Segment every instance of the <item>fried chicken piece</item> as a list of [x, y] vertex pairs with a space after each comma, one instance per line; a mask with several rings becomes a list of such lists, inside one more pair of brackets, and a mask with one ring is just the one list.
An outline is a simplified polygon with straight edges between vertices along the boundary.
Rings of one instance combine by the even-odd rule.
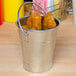
[[30, 29], [29, 28], [27, 25], [22, 25], [22, 28]]
[[46, 27], [44, 27], [43, 30], [48, 30], [48, 28]]
[[41, 30], [42, 28], [43, 27], [40, 26], [36, 27], [36, 30]]
[[36, 28], [36, 27], [29, 28], [31, 29], [29, 30], [41, 30], [42, 27], [40, 26]]
[[31, 27], [30, 30], [38, 30], [34, 27]]
[[40, 14], [36, 13], [32, 14], [32, 23], [33, 27], [35, 27], [39, 30], [41, 30], [41, 18]]
[[45, 31], [47, 28], [50, 29], [56, 27], [55, 19], [54, 18], [50, 12], [48, 12], [46, 16], [44, 18], [43, 23], [43, 27]]
[[56, 23], [54, 18], [50, 12], [48, 13], [47, 14], [44, 18], [43, 21], [43, 27], [41, 24], [41, 19], [42, 21], [40, 14], [36, 13], [32, 14], [32, 16], [28, 17], [26, 22], [26, 26], [21, 26], [24, 28], [26, 28], [32, 30], [43, 30], [41, 29], [46, 30], [56, 27]]
[[32, 14], [32, 16], [28, 17], [26, 23], [29, 28], [29, 29], [34, 30], [41, 30], [41, 18], [40, 14], [36, 13]]
[[32, 17], [30, 15], [27, 19], [26, 24], [30, 29], [32, 26]]

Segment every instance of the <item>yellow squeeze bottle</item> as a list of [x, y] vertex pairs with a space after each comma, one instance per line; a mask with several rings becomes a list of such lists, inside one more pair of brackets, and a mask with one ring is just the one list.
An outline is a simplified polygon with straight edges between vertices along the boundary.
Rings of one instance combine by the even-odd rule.
[[[18, 15], [18, 10], [21, 5], [22, 3], [23, 5], [24, 0], [2, 0], [3, 2], [3, 9], [4, 21], [9, 22], [16, 22]], [[24, 7], [22, 7], [20, 13], [20, 17], [24, 16]]]

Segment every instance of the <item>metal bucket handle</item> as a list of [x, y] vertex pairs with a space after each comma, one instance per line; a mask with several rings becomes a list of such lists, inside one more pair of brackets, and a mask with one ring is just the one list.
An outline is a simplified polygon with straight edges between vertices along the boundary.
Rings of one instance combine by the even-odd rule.
[[[25, 34], [25, 33], [20, 23], [19, 15], [20, 11], [20, 10], [24, 5], [29, 4], [34, 4], [38, 6], [43, 10], [46, 15], [48, 13], [43, 9], [45, 8], [43, 8], [38, 4], [34, 2], [26, 2], [24, 3], [20, 6], [20, 7], [18, 11], [18, 23], [21, 30], [24, 34]], [[26, 15], [25, 17], [27, 17]], [[26, 33], [27, 33], [27, 32], [26, 31]]]

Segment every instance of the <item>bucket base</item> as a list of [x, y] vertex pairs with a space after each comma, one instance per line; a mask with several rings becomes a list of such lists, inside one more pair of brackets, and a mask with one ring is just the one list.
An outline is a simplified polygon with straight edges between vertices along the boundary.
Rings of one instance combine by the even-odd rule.
[[28, 68], [24, 65], [23, 66], [24, 69], [29, 72], [36, 73], [40, 73], [47, 72], [51, 69], [53, 65], [51, 63], [51, 67], [50, 65], [49, 68], [46, 69], [41, 71], [36, 71], [35, 67], [34, 70], [32, 70]]

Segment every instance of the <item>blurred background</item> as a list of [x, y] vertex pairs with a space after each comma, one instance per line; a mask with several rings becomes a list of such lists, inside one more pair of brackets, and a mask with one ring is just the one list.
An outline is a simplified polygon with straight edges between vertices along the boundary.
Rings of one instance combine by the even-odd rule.
[[[56, 16], [59, 20], [63, 21], [62, 20], [66, 19], [67, 15], [72, 15], [73, 13], [73, 11], [72, 0], [0, 0], [0, 25], [4, 22], [2, 21], [9, 22], [16, 22], [17, 21], [18, 11], [18, 10], [22, 3], [23, 4], [25, 2], [31, 2], [29, 1], [34, 2], [35, 2], [40, 5], [44, 8], [46, 12], [51, 12], [52, 13], [55, 18]], [[24, 5], [21, 9], [20, 13], [20, 17], [24, 17], [22, 16], [32, 14], [33, 9], [35, 10], [33, 11], [40, 13], [40, 14], [44, 14], [44, 13], [40, 8], [36, 6], [31, 4], [26, 4], [28, 5]]]

